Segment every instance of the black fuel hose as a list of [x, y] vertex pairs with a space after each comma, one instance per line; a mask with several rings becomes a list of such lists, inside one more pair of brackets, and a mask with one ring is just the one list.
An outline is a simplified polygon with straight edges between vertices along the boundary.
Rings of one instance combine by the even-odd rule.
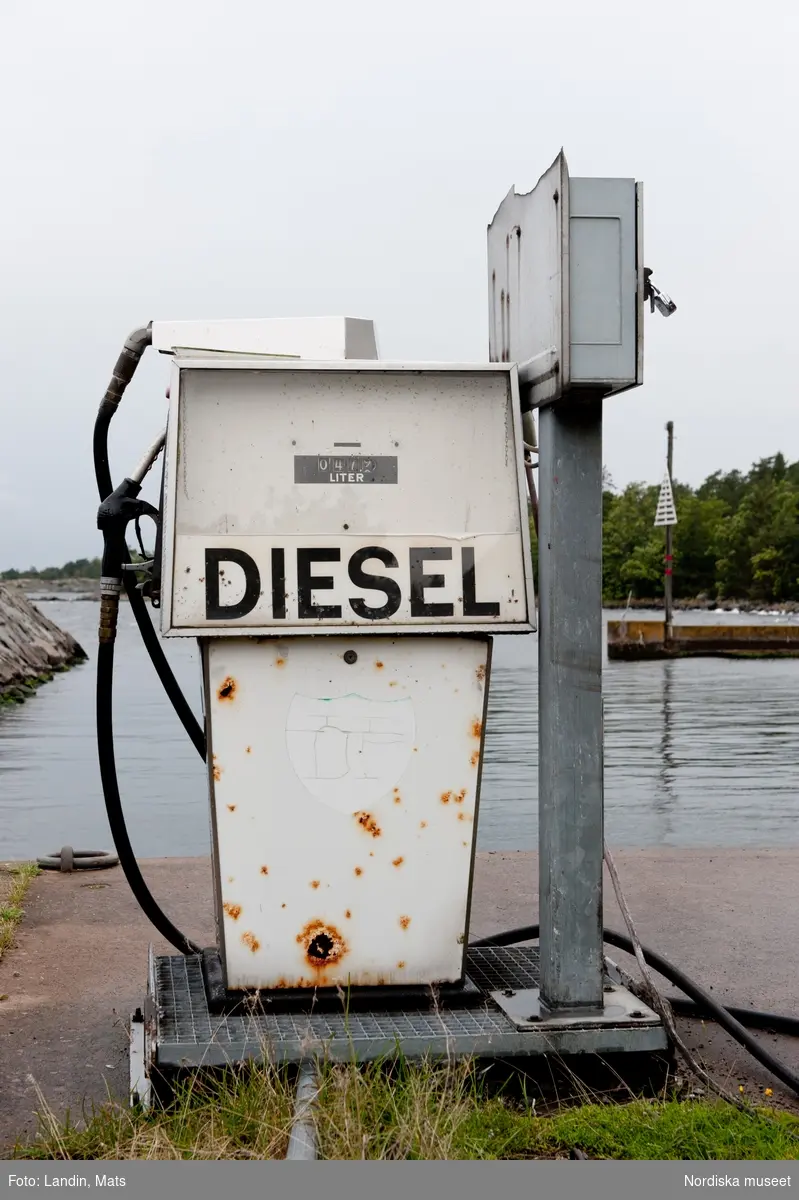
[[[133, 331], [126, 341], [113, 371], [111, 380], [101, 402], [95, 422], [93, 438], [93, 452], [96, 481], [101, 502], [111, 495], [113, 488], [108, 455], [108, 436], [110, 423], [144, 352], [152, 342], [152, 325]], [[206, 738], [170, 667], [148, 614], [144, 600], [136, 587], [134, 576], [126, 571], [122, 577], [133, 614], [153, 666], [176, 713], [193, 744], [202, 758], [206, 758]]]
[[100, 404], [94, 427], [93, 450], [95, 473], [101, 501], [106, 499], [113, 491], [108, 455], [108, 434], [110, 423], [145, 351], [152, 343], [152, 323], [132, 332], [126, 340], [113, 371], [111, 380]]
[[123, 871], [135, 898], [144, 913], [159, 932], [184, 955], [201, 953], [201, 948], [193, 943], [172, 924], [155, 901], [141, 873], [128, 835], [119, 792], [114, 750], [113, 709], [114, 640], [99, 643], [97, 663], [96, 719], [97, 725], [98, 754], [102, 784], [111, 832]]
[[[790, 1090], [799, 1096], [799, 1076], [779, 1061], [748, 1032], [744, 1022], [754, 1028], [768, 1029], [795, 1036], [799, 1035], [799, 1020], [788, 1016], [724, 1007], [704, 989], [658, 953], [646, 947], [642, 947], [645, 959], [652, 968], [679, 988], [690, 1000], [673, 1003], [674, 1010], [688, 1016], [709, 1016]], [[539, 939], [539, 925], [531, 925], [505, 931], [470, 943], [471, 947], [506, 946]], [[603, 942], [632, 954], [635, 948], [629, 938], [612, 930], [604, 929]]]
[[135, 577], [130, 571], [123, 574], [123, 582], [130, 606], [151, 661], [173, 708], [195, 748], [204, 761], [206, 757], [206, 736], [187, 701], [165, 657], [142, 594], [137, 590]]
[[[201, 953], [201, 949], [171, 923], [152, 895], [141, 873], [129, 838], [120, 797], [114, 747], [113, 712], [114, 645], [119, 594], [112, 598], [104, 595], [101, 607], [101, 627], [98, 651], [96, 693], [96, 723], [99, 765], [106, 810], [113, 839], [125, 877], [141, 909], [157, 930], [183, 954]], [[137, 590], [134, 576], [120, 569], [127, 556], [125, 540], [108, 532], [104, 537], [103, 574], [122, 580], [143, 640], [157, 674], [185, 729], [201, 756], [206, 758], [206, 739], [169, 666], [147, 612], [144, 598]], [[114, 495], [108, 457], [108, 433], [111, 420], [145, 350], [152, 340], [150, 325], [129, 335], [118, 361], [96, 417], [93, 442], [95, 474], [101, 505]], [[138, 487], [129, 489], [131, 496], [138, 494]]]

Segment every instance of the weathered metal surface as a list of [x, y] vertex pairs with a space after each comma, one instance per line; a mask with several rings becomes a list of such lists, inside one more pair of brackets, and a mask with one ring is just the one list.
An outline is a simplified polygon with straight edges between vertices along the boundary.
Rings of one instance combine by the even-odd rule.
[[523, 381], [534, 386], [537, 404], [556, 397], [569, 379], [569, 298], [568, 243], [569, 173], [563, 152], [528, 194], [518, 194], [513, 187], [503, 201], [488, 228], [489, 335], [489, 356], [492, 361], [527, 363]]
[[638, 208], [635, 181], [631, 179], [573, 178], [570, 184], [569, 310], [570, 346], [570, 382], [572, 386], [599, 384], [618, 392], [642, 382], [638, 377], [638, 331], [643, 322], [643, 301], [638, 288], [636, 221]]
[[145, 1025], [142, 1012], [138, 1011], [131, 1016], [130, 1027], [129, 1071], [129, 1093], [131, 1105], [146, 1110], [150, 1108], [151, 1088], [146, 1056], [146, 1048]]
[[461, 979], [475, 839], [490, 653], [486, 638], [209, 639], [203, 648], [220, 944], [229, 989], [444, 983]]
[[607, 637], [608, 658], [616, 660], [639, 661], [664, 658], [706, 656], [722, 657], [726, 656], [799, 657], [799, 626], [785, 625], [762, 626], [737, 624], [721, 625], [672, 625], [672, 637], [666, 641], [664, 621], [625, 620], [608, 622]]
[[[156, 1066], [161, 1069], [194, 1066], [214, 1067], [251, 1059], [296, 1063], [316, 1054], [331, 1062], [371, 1061], [396, 1054], [398, 1047], [406, 1058], [469, 1056], [501, 1057], [541, 1054], [609, 1054], [621, 1052], [655, 1052], [664, 1050], [668, 1042], [661, 1024], [632, 1019], [613, 1024], [603, 1021], [577, 1023], [560, 1020], [542, 1022], [529, 1029], [519, 1029], [487, 996], [482, 1008], [409, 1010], [397, 1012], [347, 1013], [343, 1000], [341, 1013], [284, 1014], [256, 1012], [239, 1016], [212, 1014], [207, 1006], [199, 957], [165, 956], [157, 959], [158, 1020]], [[489, 977], [500, 990], [517, 985], [522, 949], [476, 948], [469, 951], [468, 970], [471, 978]], [[525, 974], [535, 980], [535, 950], [528, 950], [529, 968]]]
[[181, 360], [180, 381], [172, 390], [168, 460], [164, 579], [170, 580], [162, 610], [162, 632], [183, 635], [303, 635], [309, 633], [404, 631], [530, 631], [535, 609], [515, 368], [498, 366], [412, 367], [293, 364]]
[[576, 387], [597, 386], [613, 393], [642, 383], [643, 331], [642, 190], [633, 179], [571, 178], [562, 151], [531, 191], [521, 195], [511, 188], [488, 228], [489, 356], [493, 361], [517, 361], [522, 389], [534, 406], [549, 403]]
[[593, 397], [582, 402], [562, 401], [539, 410], [539, 581], [540, 597], [539, 640], [539, 904], [542, 1001], [551, 1010], [602, 1006], [603, 719], [602, 712], [602, 400]]

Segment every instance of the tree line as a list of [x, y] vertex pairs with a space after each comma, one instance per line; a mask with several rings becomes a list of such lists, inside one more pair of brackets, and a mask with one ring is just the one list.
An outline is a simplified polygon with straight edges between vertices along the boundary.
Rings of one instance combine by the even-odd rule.
[[[782, 452], [754, 463], [749, 471], [714, 472], [696, 490], [675, 480], [673, 487], [678, 519], [674, 534], [673, 590], [675, 599], [700, 599], [774, 603], [799, 600], [799, 462], [788, 464]], [[638, 601], [661, 599], [663, 594], [664, 530], [653, 525], [660, 486], [635, 482], [618, 491], [607, 474], [603, 491], [603, 586], [605, 604], [624, 603], [630, 594]], [[82, 558], [54, 568], [0, 571], [0, 580], [11, 581], [24, 577], [42, 579], [100, 579], [101, 558]], [[131, 549], [131, 562], [140, 556]]]
[[[773, 603], [799, 600], [799, 461], [790, 465], [780, 453], [754, 463], [749, 471], [714, 472], [696, 489], [675, 481], [673, 487], [678, 523], [674, 529], [673, 591], [675, 599], [701, 599]], [[638, 600], [658, 599], [663, 596], [664, 530], [653, 526], [660, 485], [631, 484], [618, 492], [607, 479], [603, 497], [603, 583], [605, 603], [623, 603], [631, 593]]]

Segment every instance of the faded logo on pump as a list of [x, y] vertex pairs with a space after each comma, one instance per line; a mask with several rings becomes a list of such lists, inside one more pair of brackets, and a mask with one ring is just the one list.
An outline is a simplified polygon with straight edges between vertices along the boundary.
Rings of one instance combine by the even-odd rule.
[[415, 716], [412, 700], [380, 701], [354, 694], [333, 698], [316, 698], [295, 694], [288, 711], [286, 725], [287, 749], [294, 771], [310, 794], [337, 811], [351, 813], [373, 804], [396, 786], [408, 766], [415, 739]]

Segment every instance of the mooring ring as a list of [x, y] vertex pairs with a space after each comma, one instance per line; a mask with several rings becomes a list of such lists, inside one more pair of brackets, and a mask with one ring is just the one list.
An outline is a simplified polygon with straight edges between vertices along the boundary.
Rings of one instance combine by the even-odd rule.
[[40, 868], [59, 871], [67, 873], [77, 870], [98, 869], [110, 868], [119, 864], [118, 856], [107, 851], [97, 850], [75, 850], [70, 846], [63, 846], [61, 850], [38, 858], [36, 863]]

